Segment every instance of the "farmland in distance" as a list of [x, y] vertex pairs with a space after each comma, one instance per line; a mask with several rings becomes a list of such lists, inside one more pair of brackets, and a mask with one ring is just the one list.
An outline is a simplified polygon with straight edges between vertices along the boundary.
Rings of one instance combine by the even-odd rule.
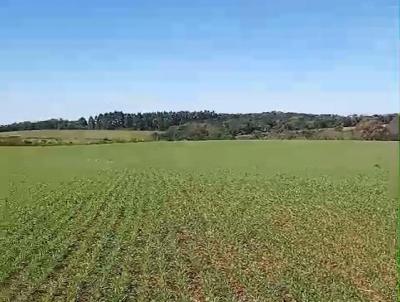
[[10, 301], [340, 301], [396, 301], [396, 172], [398, 144], [393, 142], [313, 141], [217, 141], [213, 142], [154, 142], [138, 144], [38, 147], [0, 147], [0, 301]]
[[24, 131], [20, 131], [0, 132], [0, 146], [25, 146], [29, 145], [36, 146], [67, 145], [103, 144], [111, 143], [142, 142], [154, 140], [154, 131], [114, 130], [28, 130]]

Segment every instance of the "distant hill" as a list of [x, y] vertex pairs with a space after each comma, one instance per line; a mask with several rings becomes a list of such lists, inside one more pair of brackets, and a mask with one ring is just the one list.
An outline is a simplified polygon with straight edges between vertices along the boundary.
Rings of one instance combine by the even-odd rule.
[[75, 121], [60, 119], [53, 119], [36, 122], [23, 122], [0, 126], [0, 132], [31, 130], [118, 130], [124, 129], [142, 131], [155, 131], [160, 134], [158, 138], [169, 140], [178, 140], [187, 139], [192, 140], [211, 139], [262, 138], [266, 139], [273, 138], [282, 138], [287, 139], [296, 138], [319, 139], [359, 139], [398, 140], [398, 127], [394, 126], [395, 122], [398, 118], [398, 114], [369, 115], [355, 115], [345, 116], [330, 114], [311, 114], [275, 111], [259, 113], [241, 113], [235, 114], [217, 113], [213, 111], [198, 111], [160, 112], [138, 113], [134, 114], [115, 111], [116, 112], [103, 113], [87, 119], [83, 117]]

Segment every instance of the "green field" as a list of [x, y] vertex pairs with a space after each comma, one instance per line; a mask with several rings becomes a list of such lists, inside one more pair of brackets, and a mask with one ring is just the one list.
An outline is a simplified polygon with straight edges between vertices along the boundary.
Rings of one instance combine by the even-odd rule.
[[32, 130], [28, 131], [0, 132], [0, 145], [62, 145], [71, 144], [93, 144], [117, 142], [128, 142], [151, 141], [153, 140], [153, 135], [154, 131], [144, 131], [122, 130]]
[[396, 301], [396, 217], [397, 211], [396, 178], [398, 142], [333, 141], [216, 141], [212, 142], [152, 142], [139, 144], [39, 147], [0, 147], [0, 301]]

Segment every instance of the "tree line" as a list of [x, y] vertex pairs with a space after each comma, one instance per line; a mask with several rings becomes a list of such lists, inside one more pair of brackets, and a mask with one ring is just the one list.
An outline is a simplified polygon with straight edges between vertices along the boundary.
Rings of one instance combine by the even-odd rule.
[[[0, 132], [10, 131], [56, 129], [73, 129], [108, 130], [123, 129], [157, 131], [161, 133], [159, 137], [172, 140], [179, 139], [227, 139], [249, 135], [255, 136], [267, 133], [288, 133], [309, 132], [313, 130], [331, 128], [339, 131], [344, 128], [370, 125], [377, 127], [381, 130], [398, 116], [395, 114], [378, 114], [369, 116], [357, 115], [346, 116], [330, 114], [312, 114], [272, 111], [260, 113], [240, 113], [236, 114], [218, 113], [214, 111], [180, 111], [176, 112], [170, 111], [139, 113], [125, 113], [121, 111], [114, 111], [84, 118], [73, 121], [62, 119], [53, 119], [35, 122], [28, 121], [0, 126]], [[365, 133], [375, 132], [363, 129]]]

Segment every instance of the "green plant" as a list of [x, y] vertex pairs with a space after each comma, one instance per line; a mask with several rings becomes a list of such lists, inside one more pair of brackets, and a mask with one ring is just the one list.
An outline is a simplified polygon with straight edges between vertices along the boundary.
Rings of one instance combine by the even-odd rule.
[[19, 301], [83, 300], [88, 301], [294, 301], [393, 301], [396, 296], [396, 197], [388, 195], [387, 188], [394, 159], [389, 156], [397, 148], [394, 143], [332, 141], [316, 142], [294, 141], [157, 142], [145, 144], [122, 144], [43, 148], [25, 147], [0, 147], [0, 301]]

